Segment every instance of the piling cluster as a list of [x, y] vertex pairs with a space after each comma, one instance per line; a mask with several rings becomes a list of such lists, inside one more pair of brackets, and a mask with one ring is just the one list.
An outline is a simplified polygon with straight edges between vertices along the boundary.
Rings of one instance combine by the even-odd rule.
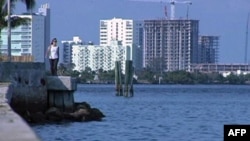
[[122, 74], [121, 67], [121, 63], [120, 61], [116, 61], [115, 64], [115, 77], [116, 91], [116, 95], [118, 96], [133, 97], [134, 94], [133, 89], [133, 71], [134, 73], [133, 62], [130, 60], [126, 60], [125, 65], [125, 71], [124, 86], [123, 88]]

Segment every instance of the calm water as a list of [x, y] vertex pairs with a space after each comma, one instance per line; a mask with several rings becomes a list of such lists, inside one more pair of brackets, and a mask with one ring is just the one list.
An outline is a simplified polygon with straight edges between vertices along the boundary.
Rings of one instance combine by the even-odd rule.
[[41, 139], [45, 141], [223, 141], [223, 124], [250, 124], [250, 86], [228, 85], [134, 85], [134, 92], [135, 96], [131, 98], [119, 97], [115, 96], [115, 92], [114, 85], [78, 85], [78, 89], [75, 93], [75, 101], [86, 101], [93, 107], [99, 108], [106, 116], [101, 122], [75, 122], [60, 124], [32, 126], [32, 127]]

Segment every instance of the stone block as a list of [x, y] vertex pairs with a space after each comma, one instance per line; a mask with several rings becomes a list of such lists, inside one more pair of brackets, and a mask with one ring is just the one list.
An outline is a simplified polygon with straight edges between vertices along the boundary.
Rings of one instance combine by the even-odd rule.
[[47, 88], [49, 90], [56, 90], [65, 91], [63, 90], [70, 91], [75, 91], [77, 89], [77, 85], [76, 78], [74, 78], [67, 76], [47, 76], [46, 80], [47, 84], [46, 82]]

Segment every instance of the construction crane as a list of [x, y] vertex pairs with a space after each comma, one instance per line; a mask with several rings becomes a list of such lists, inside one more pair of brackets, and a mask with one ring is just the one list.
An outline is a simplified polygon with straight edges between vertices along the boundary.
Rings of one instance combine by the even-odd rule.
[[167, 6], [165, 4], [164, 9], [164, 13], [166, 20], [168, 17], [167, 10]]
[[[189, 5], [192, 5], [192, 2], [190, 1], [180, 1], [174, 0], [170, 0], [166, 2], [169, 3], [170, 3], [171, 8], [170, 8], [171, 10], [170, 15], [171, 13], [170, 19], [173, 20], [175, 19], [175, 5], [178, 4], [187, 4], [187, 11], [186, 16], [188, 20], [189, 10]], [[158, 0], [160, 1], [154, 0], [131, 0], [129, 1], [134, 1], [149, 2], [162, 2], [165, 0]], [[165, 5], [164, 10], [164, 14], [166, 18], [167, 16], [167, 9]]]
[[245, 55], [244, 60], [245, 64], [247, 64], [247, 60], [248, 52], [247, 54], [248, 50], [248, 29], [249, 31], [248, 27], [249, 23], [249, 19], [250, 13], [248, 13], [247, 18], [246, 29], [246, 33], [245, 46]]
[[193, 4], [192, 3], [191, 1], [181, 1], [171, 0], [167, 3], [170, 3], [171, 7], [171, 15], [170, 19], [173, 20], [175, 19], [175, 4], [178, 4], [176, 3], [181, 4], [188, 4], [187, 11], [187, 19], [188, 17], [189, 9], [189, 5]]

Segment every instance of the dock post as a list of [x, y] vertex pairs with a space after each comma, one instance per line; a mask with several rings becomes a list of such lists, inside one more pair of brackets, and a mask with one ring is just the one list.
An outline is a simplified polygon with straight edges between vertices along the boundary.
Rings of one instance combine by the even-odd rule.
[[123, 96], [123, 90], [121, 76], [121, 62], [120, 61], [116, 61], [115, 64], [115, 78], [116, 92], [116, 96]]
[[125, 92], [124, 96], [128, 97], [132, 97], [133, 95], [133, 62], [130, 60], [126, 60], [125, 67], [126, 65], [125, 70]]

